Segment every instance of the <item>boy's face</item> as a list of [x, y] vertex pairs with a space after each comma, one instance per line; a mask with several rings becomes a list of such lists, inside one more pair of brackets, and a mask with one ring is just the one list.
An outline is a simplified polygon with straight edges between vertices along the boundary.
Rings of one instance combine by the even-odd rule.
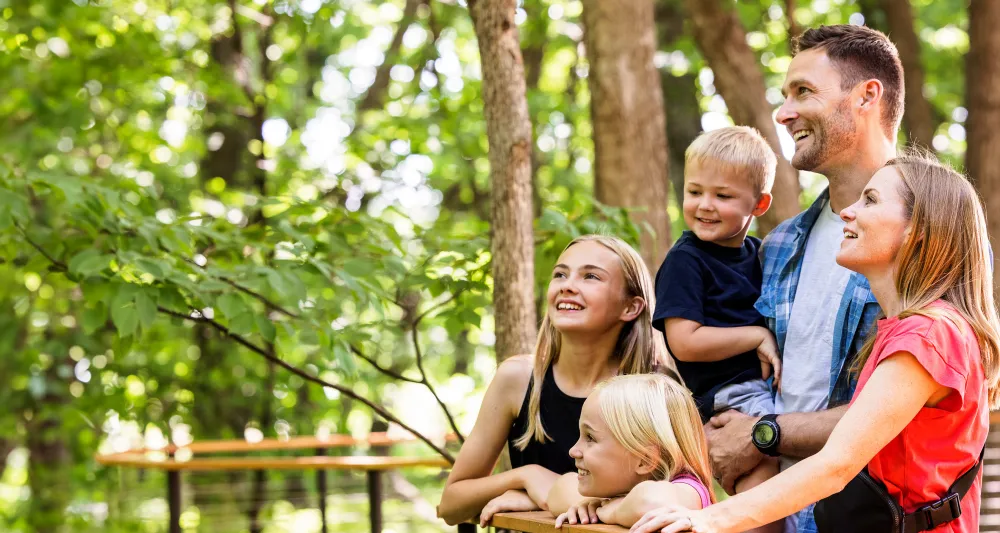
[[741, 247], [753, 217], [762, 215], [769, 207], [771, 198], [769, 193], [758, 194], [750, 184], [749, 180], [735, 172], [722, 170], [720, 166], [709, 164], [688, 164], [685, 169], [683, 215], [687, 225], [699, 239], [730, 247]]

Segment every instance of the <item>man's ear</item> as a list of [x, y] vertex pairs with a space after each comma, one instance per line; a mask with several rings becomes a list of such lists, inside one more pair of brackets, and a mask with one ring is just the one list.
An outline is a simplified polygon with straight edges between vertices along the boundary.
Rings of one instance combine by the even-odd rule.
[[766, 213], [772, 203], [773, 197], [770, 193], [762, 193], [755, 206], [752, 212], [752, 216], [759, 217]]
[[626, 306], [622, 312], [620, 317], [622, 321], [629, 322], [636, 319], [642, 312], [645, 308], [646, 304], [642, 297], [637, 296], [630, 299], [626, 304]]
[[884, 88], [880, 80], [875, 79], [871, 79], [864, 82], [860, 85], [860, 91], [859, 106], [862, 111], [867, 111], [873, 109], [880, 100], [884, 94]]

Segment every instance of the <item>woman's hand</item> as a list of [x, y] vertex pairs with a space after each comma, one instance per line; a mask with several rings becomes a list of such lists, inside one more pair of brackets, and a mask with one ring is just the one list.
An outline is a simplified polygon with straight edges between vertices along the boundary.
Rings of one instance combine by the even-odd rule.
[[496, 513], [505, 512], [528, 511], [540, 510], [539, 506], [528, 496], [526, 492], [518, 490], [508, 490], [503, 494], [489, 501], [482, 511], [480, 517], [480, 527], [485, 528]]
[[676, 505], [668, 505], [653, 510], [647, 513], [631, 527], [630, 533], [676, 533], [690, 531], [696, 533], [721, 533], [720, 529], [712, 524], [710, 508], [701, 510], [692, 510]]
[[578, 502], [570, 507], [566, 512], [561, 514], [556, 518], [555, 527], [560, 528], [564, 523], [572, 525], [579, 524], [592, 524], [600, 522], [599, 514], [599, 510], [608, 500], [600, 498], [588, 498]]

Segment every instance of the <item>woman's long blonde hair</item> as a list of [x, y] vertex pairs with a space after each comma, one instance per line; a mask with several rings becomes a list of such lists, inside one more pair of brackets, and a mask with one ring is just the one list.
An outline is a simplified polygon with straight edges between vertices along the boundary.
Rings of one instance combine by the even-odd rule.
[[[640, 297], [644, 302], [644, 308], [637, 318], [625, 324], [620, 332], [612, 357], [619, 360], [618, 374], [643, 374], [653, 372], [664, 359], [663, 342], [657, 342], [655, 331], [652, 326], [652, 314], [655, 303], [653, 285], [649, 272], [641, 256], [626, 242], [616, 237], [599, 235], [585, 235], [572, 240], [563, 251], [580, 242], [595, 242], [614, 252], [620, 260], [624, 278], [625, 299]], [[522, 451], [532, 439], [542, 442], [550, 438], [542, 425], [540, 411], [542, 385], [547, 371], [558, 359], [561, 347], [561, 335], [555, 328], [546, 312], [541, 324], [535, 349], [533, 371], [533, 383], [528, 408], [526, 432], [513, 443]]]
[[[1000, 325], [994, 300], [994, 289], [987, 224], [981, 200], [971, 183], [963, 176], [926, 155], [910, 154], [889, 161], [885, 166], [895, 168], [901, 177], [900, 193], [910, 222], [910, 232], [898, 252], [898, 263], [895, 275], [895, 285], [903, 311], [898, 315], [900, 319], [915, 315], [941, 317], [950, 313], [928, 308], [934, 301], [941, 299], [947, 302], [970, 324], [978, 339], [991, 410], [1000, 407], [998, 388], [1000, 381]], [[861, 370], [873, 350], [875, 332], [872, 331], [854, 366], [855, 373]]]
[[[690, 392], [686, 388], [664, 374], [639, 375], [617, 376], [599, 385], [593, 394], [598, 395], [601, 414], [614, 439], [633, 455], [651, 461], [655, 466], [653, 480], [668, 480], [685, 473], [695, 476], [708, 488], [713, 486], [706, 439], [699, 414]], [[710, 497], [715, 501], [714, 494], [709, 490]]]

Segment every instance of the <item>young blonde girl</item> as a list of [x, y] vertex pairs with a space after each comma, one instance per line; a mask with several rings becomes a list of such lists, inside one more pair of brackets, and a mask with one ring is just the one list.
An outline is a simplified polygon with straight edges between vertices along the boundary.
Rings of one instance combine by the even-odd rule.
[[[575, 470], [568, 452], [578, 438], [577, 424], [583, 403], [596, 384], [615, 375], [653, 372], [665, 358], [665, 349], [651, 326], [652, 280], [639, 254], [621, 239], [590, 234], [573, 240], [564, 250], [553, 270], [546, 296], [546, 308], [534, 354], [511, 357], [500, 364], [483, 400], [475, 426], [464, 444], [447, 481], [437, 513], [450, 525], [478, 516], [484, 525], [495, 512], [546, 509], [548, 492], [560, 475]], [[491, 475], [505, 444], [510, 452], [512, 470]]]
[[630, 526], [647, 511], [668, 502], [689, 509], [700, 509], [712, 504], [711, 475], [706, 442], [698, 411], [688, 390], [666, 375], [618, 376], [599, 386], [586, 401], [580, 419], [580, 439], [570, 451], [579, 473], [563, 475], [552, 492], [571, 493], [574, 488], [583, 498], [565, 509], [566, 498], [550, 497], [550, 511], [559, 514], [555, 525], [600, 522]]

